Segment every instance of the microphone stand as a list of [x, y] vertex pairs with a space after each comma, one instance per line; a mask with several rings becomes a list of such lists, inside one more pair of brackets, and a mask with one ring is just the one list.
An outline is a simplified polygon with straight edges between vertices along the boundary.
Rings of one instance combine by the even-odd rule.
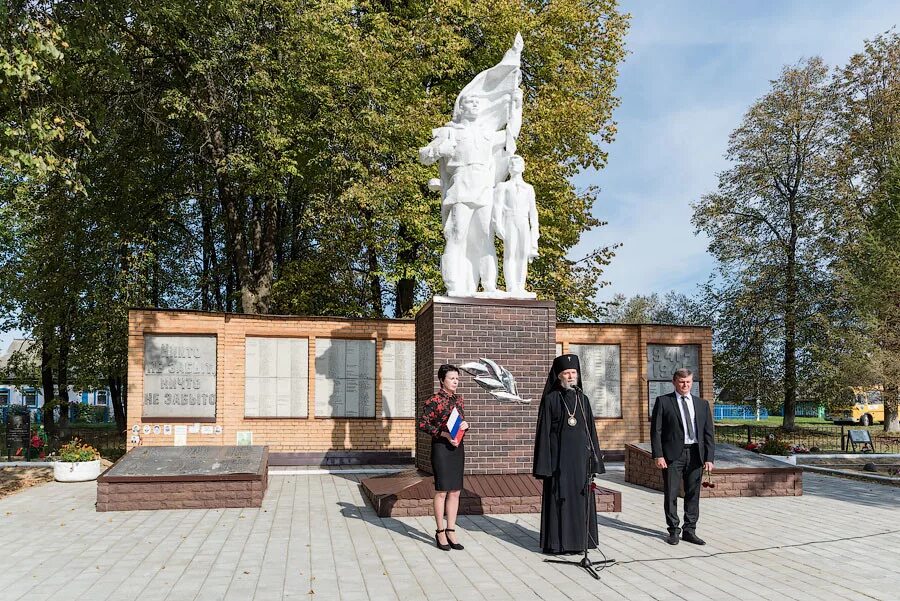
[[[590, 446], [591, 453], [587, 457], [586, 479], [584, 488], [585, 492], [585, 521], [583, 555], [582, 559], [577, 562], [565, 560], [548, 560], [544, 562], [573, 565], [584, 569], [598, 581], [600, 576], [593, 566], [604, 566], [615, 563], [616, 559], [605, 559], [597, 561], [590, 560], [588, 556], [588, 549], [591, 530], [590, 525], [591, 500], [594, 496], [595, 486], [593, 482], [595, 476], [594, 467], [597, 458], [596, 451], [593, 446], [593, 442], [583, 406], [581, 406], [581, 412]], [[576, 385], [576, 401], [581, 402], [579, 395], [581, 388]]]

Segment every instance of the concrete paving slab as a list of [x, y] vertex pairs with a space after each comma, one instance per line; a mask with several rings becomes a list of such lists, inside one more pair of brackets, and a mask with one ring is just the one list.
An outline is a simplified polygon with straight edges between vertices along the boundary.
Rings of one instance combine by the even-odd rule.
[[315, 599], [430, 600], [625, 599], [629, 601], [681, 599], [897, 599], [896, 576], [872, 557], [900, 557], [899, 488], [805, 473], [803, 497], [703, 498], [698, 532], [708, 545], [666, 545], [661, 493], [626, 483], [621, 470], [609, 469], [602, 485], [622, 492], [623, 512], [599, 515], [601, 552], [619, 562], [603, 570], [597, 582], [578, 567], [546, 563], [538, 550], [539, 516], [535, 514], [461, 516], [457, 533], [466, 550], [443, 552], [433, 546], [433, 518], [379, 518], [364, 500], [358, 482], [369, 474], [364, 470], [293, 470], [271, 474], [269, 491], [260, 509], [212, 509], [95, 513], [96, 483], [47, 483], [0, 500], [0, 544], [17, 558], [0, 571], [0, 595], [4, 600], [79, 599], [94, 601], [139, 599], [169, 601]]

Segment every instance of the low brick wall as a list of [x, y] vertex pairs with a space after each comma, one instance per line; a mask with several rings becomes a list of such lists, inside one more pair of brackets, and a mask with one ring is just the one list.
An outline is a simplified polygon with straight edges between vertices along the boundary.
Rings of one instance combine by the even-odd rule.
[[267, 477], [260, 480], [219, 480], [164, 482], [155, 481], [143, 482], [98, 482], [96, 511], [119, 511], [173, 509], [194, 509], [260, 507], [267, 487]]
[[[752, 467], [717, 467], [710, 476], [704, 475], [704, 481], [710, 481], [715, 487], [701, 487], [701, 497], [746, 497], [769, 496], [802, 496], [802, 469], [793, 466], [785, 465], [784, 467], [776, 466]], [[659, 491], [663, 490], [662, 471], [656, 467], [651, 454], [634, 445], [627, 444], [625, 450], [625, 481]], [[679, 494], [683, 497], [683, 487]]]
[[[465, 487], [460, 496], [459, 515], [469, 515], [523, 513], [539, 513], [541, 509], [542, 484], [529, 475], [519, 474], [502, 475], [466, 475]], [[414, 471], [392, 475], [364, 479], [361, 483], [362, 490], [380, 517], [432, 516], [434, 491], [433, 477]], [[621, 492], [597, 487], [595, 493], [597, 512], [621, 512]]]

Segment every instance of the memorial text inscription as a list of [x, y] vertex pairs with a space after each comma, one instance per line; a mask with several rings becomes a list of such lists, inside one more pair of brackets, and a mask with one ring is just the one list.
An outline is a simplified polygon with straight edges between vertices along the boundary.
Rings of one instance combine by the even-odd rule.
[[382, 355], [381, 374], [382, 416], [387, 418], [391, 417], [408, 418], [415, 417], [415, 341], [393, 341], [389, 340], [384, 343]]
[[579, 356], [582, 372], [582, 381], [585, 393], [591, 402], [595, 418], [618, 418], [622, 416], [621, 405], [621, 384], [620, 349], [618, 345], [576, 344], [569, 344], [569, 352]]
[[245, 343], [245, 417], [307, 417], [308, 413], [309, 359], [309, 343], [307, 338], [275, 338], [247, 337]]
[[693, 384], [691, 392], [691, 396], [699, 396], [701, 387], [699, 357], [699, 345], [659, 345], [649, 344], [647, 348], [647, 359], [648, 401], [649, 411], [648, 415], [652, 414], [654, 404], [657, 397], [674, 391], [672, 380], [674, 370], [683, 368], [690, 369], [693, 373]]
[[375, 340], [355, 340], [316, 338], [315, 379], [315, 393], [316, 417], [375, 417]]
[[177, 336], [148, 334], [144, 338], [144, 390], [142, 414], [144, 418], [215, 418], [216, 408], [216, 336]]

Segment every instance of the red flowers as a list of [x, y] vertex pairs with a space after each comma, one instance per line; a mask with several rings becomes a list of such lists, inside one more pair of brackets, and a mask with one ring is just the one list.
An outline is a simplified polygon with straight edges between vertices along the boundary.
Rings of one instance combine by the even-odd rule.
[[701, 485], [704, 488], [715, 488], [716, 484], [711, 481], [711, 471], [707, 470], [706, 473], [706, 480], [703, 481]]
[[38, 434], [34, 434], [31, 439], [30, 444], [31, 448], [38, 449], [43, 448], [44, 442]]

